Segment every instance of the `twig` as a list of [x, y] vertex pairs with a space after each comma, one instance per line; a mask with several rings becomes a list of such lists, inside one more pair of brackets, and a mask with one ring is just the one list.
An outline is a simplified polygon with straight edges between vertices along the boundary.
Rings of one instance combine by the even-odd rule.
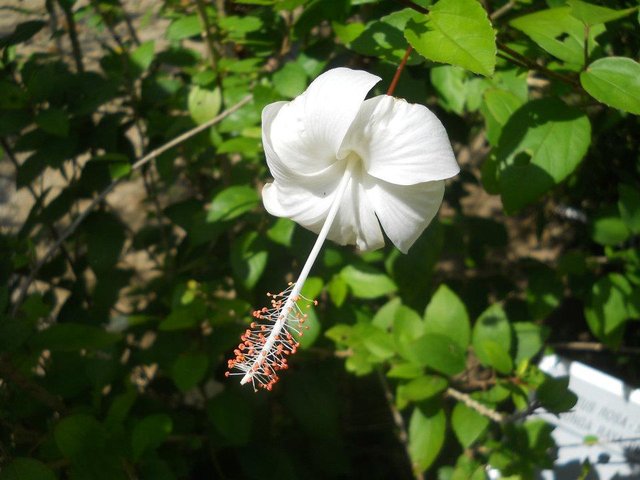
[[77, 72], [84, 72], [84, 67], [82, 57], [82, 52], [78, 38], [76, 26], [71, 5], [65, 1], [57, 0], [64, 13], [67, 24], [67, 29], [70, 39], [73, 55], [76, 64]]
[[125, 24], [128, 30], [133, 42], [138, 47], [141, 43], [134, 27], [124, 6], [119, 0], [116, 1], [121, 8]]
[[449, 387], [446, 391], [446, 395], [459, 401], [471, 409], [497, 423], [504, 423], [506, 419], [504, 415], [490, 408], [475, 400], [469, 395]]
[[616, 349], [613, 349], [599, 342], [590, 342], [575, 341], [571, 342], [562, 342], [549, 344], [552, 348], [559, 349], [579, 351], [603, 352], [610, 351], [627, 354], [640, 355], [640, 348], [634, 347], [621, 346]]
[[213, 71], [217, 73], [217, 52], [215, 46], [215, 42], [211, 32], [211, 26], [208, 19], [205, 4], [203, 0], [196, 0], [196, 7], [203, 31], [202, 36], [205, 42]]
[[[397, 431], [397, 438], [404, 448], [410, 464], [413, 465], [409, 448], [409, 440], [405, 421], [395, 404], [394, 397], [383, 373], [379, 368], [377, 372], [391, 415]], [[424, 480], [424, 474], [421, 472], [411, 468], [412, 471], [416, 480]]]
[[512, 0], [510, 0], [510, 1], [501, 7], [499, 8], [489, 15], [490, 20], [494, 21], [495, 20], [502, 16], [512, 9], [516, 4], [516, 2]]
[[5, 358], [0, 358], [0, 375], [6, 380], [30, 395], [41, 403], [58, 412], [64, 412], [67, 408], [61, 399], [47, 391], [47, 390], [24, 375], [18, 370]]
[[581, 88], [579, 82], [568, 76], [560, 74], [549, 69], [535, 61], [523, 55], [512, 49], [500, 41], [496, 41], [497, 49], [509, 55], [501, 57], [532, 70], [538, 71], [548, 76], [564, 82], [576, 87]]
[[390, 96], [393, 95], [401, 75], [406, 65], [408, 59], [413, 49], [413, 48], [410, 44], [407, 48], [405, 53], [400, 63], [397, 68], [391, 83], [386, 94]]
[[397, 2], [420, 13], [426, 14], [430, 13], [428, 9], [417, 4], [410, 0], [396, 0]]
[[[97, 205], [101, 203], [112, 190], [122, 181], [124, 177], [114, 180], [96, 197], [95, 197], [86, 209], [80, 214], [75, 219], [67, 229], [66, 229], [38, 262], [30, 273], [27, 279], [21, 288], [15, 304], [12, 310], [12, 316], [16, 315], [26, 296], [29, 287], [33, 282], [38, 272], [55, 252], [71, 234], [73, 234], [78, 227]], [[252, 100], [253, 96], [249, 95], [239, 102], [207, 122], [188, 131], [149, 153], [134, 163], [131, 168], [133, 171], [137, 170], [166, 151], [194, 136], [219, 122], [245, 105]]]

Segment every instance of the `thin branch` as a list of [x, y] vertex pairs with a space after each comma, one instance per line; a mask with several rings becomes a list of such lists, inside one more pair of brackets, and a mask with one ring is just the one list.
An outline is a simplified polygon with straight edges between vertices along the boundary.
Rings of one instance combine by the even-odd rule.
[[426, 14], [430, 13], [428, 9], [417, 4], [410, 0], [396, 0], [396, 2], [401, 4], [408, 8], [410, 8], [420, 13]]
[[[406, 424], [402, 415], [396, 407], [393, 394], [385, 377], [383, 372], [378, 369], [377, 373], [394, 423], [397, 431], [397, 438], [404, 448], [410, 464], [412, 467], [413, 463], [410, 455], [408, 434]], [[425, 478], [423, 473], [412, 468], [411, 469], [416, 480], [424, 480]]]
[[[37, 263], [21, 288], [15, 304], [12, 310], [12, 316], [16, 315], [26, 296], [28, 289], [35, 279], [38, 272], [70, 235], [72, 235], [79, 226], [95, 207], [101, 203], [106, 197], [124, 178], [124, 176], [113, 181], [96, 197], [82, 213], [78, 215], [68, 228], [61, 233], [60, 237]], [[216, 124], [245, 105], [252, 100], [253, 96], [249, 95], [239, 102], [207, 122], [190, 130], [152, 151], [134, 163], [131, 168], [134, 171], [139, 169], [143, 166], [163, 153]]]
[[141, 43], [138, 36], [136, 31], [123, 4], [118, 0], [116, 1], [121, 8], [125, 24], [128, 30], [132, 40], [135, 45], [139, 46]]
[[204, 0], [196, 0], [196, 5], [198, 14], [203, 31], [202, 36], [205, 42], [213, 71], [217, 73], [217, 53], [213, 36], [211, 30], [211, 25], [208, 19]]
[[616, 349], [613, 349], [599, 342], [587, 342], [576, 341], [572, 342], [562, 342], [549, 344], [552, 348], [564, 350], [581, 351], [600, 352], [613, 351], [617, 353], [636, 355], [640, 355], [640, 348], [636, 347], [621, 346]]
[[499, 50], [509, 55], [504, 58], [526, 68], [540, 72], [549, 77], [551, 77], [569, 84], [575, 87], [581, 88], [581, 87], [578, 81], [570, 77], [553, 71], [533, 60], [523, 55], [512, 49], [505, 44], [496, 40], [496, 44]]
[[489, 17], [492, 22], [510, 11], [516, 4], [516, 2], [512, 0], [509, 1], [509, 2], [504, 5], [493, 12]]
[[467, 394], [451, 388], [446, 389], [446, 395], [459, 401], [471, 409], [497, 423], [505, 423], [505, 416], [497, 411], [490, 408], [477, 401]]
[[70, 39], [73, 55], [76, 64], [77, 72], [84, 72], [84, 66], [82, 58], [82, 52], [78, 38], [76, 25], [72, 9], [72, 7], [66, 2], [58, 0], [60, 6], [64, 13], [67, 24], [67, 29]]

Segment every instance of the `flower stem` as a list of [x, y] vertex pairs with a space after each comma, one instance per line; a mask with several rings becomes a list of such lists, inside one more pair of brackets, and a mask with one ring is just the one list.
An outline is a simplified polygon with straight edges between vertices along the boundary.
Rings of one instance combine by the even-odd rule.
[[391, 96], [394, 92], [397, 85], [400, 77], [406, 65], [408, 58], [414, 48], [410, 44], [407, 48], [403, 58], [397, 68], [394, 76], [387, 92], [387, 95]]
[[[336, 194], [322, 228], [310, 253], [302, 269], [300, 274], [288, 296], [279, 316], [270, 333], [260, 353], [254, 361], [254, 365], [259, 365], [264, 362], [271, 350], [285, 325], [290, 313], [298, 299], [305, 282], [328, 234], [339, 209], [343, 197], [352, 175], [354, 161], [347, 159], [347, 163], [345, 171], [341, 180], [336, 190]], [[244, 384], [251, 381], [256, 372], [252, 367], [243, 377], [239, 383]]]

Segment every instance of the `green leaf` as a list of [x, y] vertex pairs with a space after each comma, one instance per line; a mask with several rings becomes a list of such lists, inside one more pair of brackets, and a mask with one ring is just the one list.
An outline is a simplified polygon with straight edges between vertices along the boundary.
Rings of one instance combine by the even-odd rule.
[[45, 464], [35, 459], [19, 457], [13, 460], [4, 466], [0, 472], [0, 480], [55, 480], [56, 477], [52, 470], [48, 468]]
[[521, 361], [529, 360], [539, 352], [544, 347], [544, 340], [543, 331], [540, 326], [530, 322], [514, 322], [513, 327], [517, 341], [517, 351], [515, 361], [516, 365], [520, 364]]
[[56, 426], [54, 432], [55, 441], [61, 453], [69, 458], [75, 458], [83, 454], [88, 444], [93, 442], [104, 435], [101, 425], [93, 416], [86, 414], [76, 414], [61, 419]]
[[482, 364], [493, 367], [500, 372], [506, 374], [512, 370], [512, 362], [509, 353], [511, 346], [511, 328], [505, 313], [499, 304], [494, 304], [484, 311], [477, 320], [473, 330], [472, 342], [476, 355]]
[[619, 245], [629, 237], [630, 233], [625, 222], [621, 218], [616, 215], [605, 215], [607, 214], [597, 217], [590, 222], [590, 231], [592, 239], [600, 245], [611, 246]]
[[480, 108], [481, 112], [485, 118], [487, 130], [487, 137], [492, 145], [497, 145], [502, 131], [502, 128], [514, 112], [524, 104], [523, 100], [514, 93], [510, 91], [496, 88], [489, 88], [483, 94], [483, 102]]
[[37, 350], [42, 350], [47, 349], [53, 351], [69, 352], [76, 351], [83, 349], [94, 350], [99, 350], [108, 347], [121, 340], [121, 335], [108, 332], [97, 326], [74, 323], [58, 323], [38, 332], [29, 342], [30, 346]]
[[209, 211], [207, 217], [208, 222], [228, 221], [238, 217], [253, 209], [258, 205], [260, 198], [254, 188], [244, 185], [236, 185], [223, 190], [216, 195], [209, 207]]
[[147, 70], [151, 64], [154, 58], [155, 48], [155, 43], [152, 39], [143, 43], [132, 51], [130, 58], [132, 63], [137, 71], [137, 75], [139, 75]]
[[131, 439], [133, 458], [137, 460], [146, 452], [155, 450], [162, 444], [173, 430], [173, 423], [170, 417], [165, 414], [154, 414], [146, 417], [136, 424], [132, 432]]
[[574, 171], [585, 155], [591, 140], [591, 128], [588, 117], [582, 112], [567, 105], [554, 97], [529, 102], [512, 114], [503, 129], [496, 152], [498, 182], [505, 208], [509, 212], [514, 212], [533, 202]]
[[469, 318], [464, 304], [456, 294], [445, 285], [443, 284], [438, 289], [433, 296], [425, 311], [424, 318], [425, 332], [428, 334], [440, 334], [448, 337], [456, 343], [464, 351], [470, 342], [471, 330]]
[[234, 275], [238, 281], [248, 289], [252, 289], [256, 284], [262, 275], [266, 267], [269, 254], [264, 241], [256, 232], [248, 232], [234, 242], [231, 249], [231, 264]]
[[364, 264], [359, 265], [348, 265], [341, 270], [340, 275], [349, 286], [354, 296], [358, 298], [368, 299], [380, 297], [395, 292], [397, 288], [391, 278], [372, 267]]
[[246, 444], [249, 440], [254, 422], [254, 409], [244, 396], [235, 390], [225, 389], [219, 394], [212, 398], [207, 405], [207, 414], [217, 433], [223, 438], [226, 445], [235, 446], [241, 446]]
[[638, 9], [634, 7], [621, 10], [616, 10], [596, 5], [579, 0], [568, 0], [567, 3], [571, 8], [571, 15], [580, 20], [586, 25], [592, 25], [604, 23], [622, 18], [632, 13]]
[[414, 472], [419, 473], [429, 468], [438, 455], [443, 445], [445, 439], [446, 421], [446, 417], [443, 410], [439, 409], [434, 412], [424, 412], [419, 408], [415, 408], [411, 417], [409, 424], [409, 451]]
[[426, 366], [450, 376], [457, 374], [464, 370], [466, 363], [465, 351], [459, 345], [449, 337], [444, 335], [427, 333], [410, 344], [409, 351], [404, 353], [413, 361], [422, 366]]
[[638, 115], [640, 115], [640, 64], [631, 58], [623, 57], [609, 57], [599, 59], [589, 65], [587, 69], [580, 74], [580, 81], [585, 90], [593, 97], [600, 102], [615, 108]]
[[585, 311], [585, 315], [588, 325], [595, 336], [609, 346], [616, 348], [622, 340], [626, 320], [640, 317], [640, 289], [634, 287], [622, 274], [612, 273], [599, 280], [593, 285]]
[[1, 38], [0, 39], [0, 49], [1, 49], [27, 41], [39, 32], [46, 24], [46, 22], [39, 20], [31, 20], [18, 24], [15, 28], [13, 32]]
[[174, 363], [171, 370], [171, 376], [175, 384], [183, 393], [195, 387], [204, 377], [209, 367], [209, 360], [208, 356], [201, 352], [188, 352], [179, 356]]
[[124, 226], [114, 214], [105, 212], [93, 212], [85, 221], [83, 225], [83, 229], [86, 235], [87, 247], [87, 259], [93, 270], [99, 273], [112, 270], [118, 261], [125, 241], [125, 237]]
[[394, 318], [393, 325], [394, 340], [398, 351], [403, 357], [409, 360], [413, 358], [412, 343], [416, 340], [424, 335], [424, 324], [419, 314], [408, 307], [404, 306], [399, 306], [396, 311]]
[[618, 208], [622, 219], [629, 230], [635, 234], [640, 234], [640, 191], [636, 188], [628, 184], [620, 183], [618, 187], [619, 198], [618, 203]]
[[267, 237], [274, 242], [285, 247], [290, 247], [296, 223], [286, 218], [278, 218], [271, 228], [267, 232]]
[[430, 69], [430, 75], [431, 83], [438, 92], [441, 104], [446, 110], [455, 112], [459, 115], [463, 115], [466, 100], [467, 86], [466, 81], [467, 77], [467, 73], [463, 68], [449, 65], [443, 65], [439, 66], [435, 66]]
[[344, 303], [347, 297], [348, 293], [348, 285], [342, 277], [338, 275], [334, 275], [331, 280], [327, 286], [327, 291], [331, 300], [336, 307], [341, 307]]
[[202, 300], [196, 298], [195, 300], [185, 305], [177, 305], [171, 312], [160, 324], [158, 328], [162, 331], [172, 331], [192, 328], [205, 319], [206, 313], [206, 307]]
[[190, 16], [181, 16], [174, 20], [169, 26], [166, 32], [167, 39], [171, 41], [181, 40], [182, 39], [199, 35], [201, 30], [200, 21], [197, 15], [192, 15]]
[[431, 375], [426, 375], [416, 378], [405, 384], [399, 385], [397, 389], [396, 402], [398, 408], [403, 409], [411, 402], [419, 402], [433, 397], [444, 391], [448, 385], [448, 381], [442, 377]]
[[463, 448], [468, 448], [482, 435], [489, 425], [489, 419], [463, 404], [459, 402], [454, 407], [451, 417], [451, 425], [455, 435]]
[[568, 388], [569, 382], [569, 377], [554, 378], [547, 376], [544, 382], [538, 388], [536, 392], [536, 396], [544, 408], [550, 412], [557, 414], [568, 411], [576, 405], [578, 396]]
[[393, 365], [387, 373], [388, 378], [413, 379], [419, 377], [423, 375], [423, 368], [413, 363], [402, 363]]
[[384, 330], [391, 330], [393, 327], [397, 311], [401, 307], [402, 303], [400, 298], [394, 298], [385, 304], [377, 311], [372, 320], [371, 323], [377, 327]]
[[475, 73], [487, 76], [493, 75], [496, 61], [496, 54], [495, 33], [489, 20], [485, 9], [475, 0], [439, 0], [430, 10], [427, 16], [415, 15], [406, 25], [405, 36], [416, 51], [429, 60], [460, 66]]
[[211, 90], [195, 85], [191, 87], [188, 98], [188, 108], [190, 116], [197, 124], [202, 124], [214, 118], [219, 112], [221, 107], [222, 101], [221, 93], [219, 87]]
[[[581, 68], [584, 64], [585, 59], [584, 50], [585, 28], [583, 23], [571, 14], [571, 6], [548, 9], [518, 17], [510, 22], [511, 26], [523, 32], [544, 50], [566, 63], [568, 67], [575, 69]], [[603, 24], [589, 29], [588, 45], [590, 54], [597, 45], [596, 37], [605, 31]]]
[[307, 85], [307, 75], [303, 68], [299, 64], [291, 62], [287, 62], [283, 68], [274, 74], [273, 79], [274, 86], [277, 92], [283, 96], [289, 98], [293, 98], [302, 93], [305, 89]]
[[40, 112], [36, 115], [35, 122], [46, 132], [61, 137], [66, 137], [69, 132], [69, 122], [68, 115], [63, 110], [52, 108]]

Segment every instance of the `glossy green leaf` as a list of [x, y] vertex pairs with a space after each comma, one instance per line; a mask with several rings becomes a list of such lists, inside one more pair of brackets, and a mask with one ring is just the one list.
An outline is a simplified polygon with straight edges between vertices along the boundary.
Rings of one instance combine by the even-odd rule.
[[9, 34], [0, 38], [0, 49], [1, 49], [24, 42], [30, 39], [40, 31], [46, 24], [46, 22], [39, 20], [31, 20], [18, 24], [15, 28], [12, 33]]
[[185, 392], [196, 386], [204, 377], [209, 367], [209, 359], [206, 354], [199, 352], [188, 352], [179, 356], [174, 363], [171, 369], [171, 377], [178, 388], [183, 392]]
[[536, 396], [544, 408], [550, 412], [557, 414], [568, 411], [575, 406], [578, 397], [568, 388], [569, 382], [569, 377], [554, 378], [552, 377], [546, 377], [545, 381], [538, 388], [536, 392]]
[[486, 430], [490, 422], [488, 418], [482, 415], [458, 401], [455, 406], [451, 415], [451, 425], [455, 435], [463, 448], [469, 448]]
[[66, 137], [69, 132], [69, 122], [68, 115], [62, 110], [53, 108], [49, 108], [38, 113], [35, 120], [39, 127], [46, 132], [61, 137]]
[[582, 160], [588, 149], [591, 139], [591, 128], [589, 120], [584, 113], [567, 105], [554, 97], [529, 102], [512, 114], [503, 128], [496, 153], [497, 163], [497, 177], [505, 208], [509, 212], [514, 212], [533, 202], [573, 172]]
[[331, 280], [327, 286], [327, 291], [331, 300], [335, 306], [340, 307], [344, 304], [348, 294], [348, 286], [345, 280], [339, 275], [335, 275]]
[[219, 88], [215, 88], [211, 90], [197, 86], [192, 86], [188, 98], [188, 108], [190, 116], [196, 123], [201, 124], [210, 120], [216, 116], [220, 110], [222, 102], [222, 96]]
[[464, 370], [466, 363], [466, 358], [465, 351], [453, 340], [449, 337], [444, 335], [427, 333], [411, 343], [408, 350], [405, 354], [411, 360], [422, 366], [426, 366], [431, 368], [446, 375], [452, 376], [457, 374]]
[[372, 320], [372, 324], [381, 329], [385, 330], [389, 330], [393, 329], [395, 319], [398, 311], [402, 304], [401, 298], [394, 298], [385, 304], [377, 311]]
[[579, 0], [568, 0], [567, 3], [571, 8], [571, 15], [580, 20], [587, 25], [596, 25], [594, 24], [604, 23], [622, 18], [632, 13], [637, 10], [637, 7], [627, 8], [628, 9], [617, 10], [597, 5]]
[[98, 350], [106, 348], [121, 340], [121, 334], [107, 332], [102, 328], [95, 326], [76, 323], [58, 323], [38, 332], [29, 342], [30, 346], [37, 350], [47, 349], [53, 351], [69, 352], [76, 351], [83, 349], [94, 350]]
[[274, 74], [273, 81], [276, 91], [286, 98], [291, 98], [295, 97], [303, 92], [307, 85], [307, 78], [306, 73], [303, 68], [299, 64], [291, 62], [287, 62], [283, 68]]
[[512, 324], [516, 337], [517, 344], [515, 361], [516, 365], [525, 360], [529, 360], [537, 354], [544, 346], [544, 338], [545, 336], [543, 330], [540, 326], [530, 322], [516, 322]]
[[250, 289], [254, 287], [262, 275], [266, 267], [269, 254], [264, 241], [257, 233], [250, 231], [234, 242], [231, 251], [231, 265], [236, 278], [245, 288]]
[[628, 319], [640, 317], [640, 289], [632, 285], [622, 274], [612, 273], [600, 279], [593, 285], [585, 311], [585, 315], [588, 325], [595, 336], [606, 344], [615, 348], [620, 344], [623, 336], [625, 323]]
[[[510, 22], [511, 26], [523, 32], [548, 53], [567, 63], [570, 68], [576, 69], [582, 67], [585, 61], [584, 48], [585, 27], [583, 23], [571, 14], [571, 7], [561, 7], [543, 10], [518, 17]], [[590, 29], [588, 39], [588, 55], [592, 52], [597, 45], [596, 39], [605, 29], [603, 24]]]
[[388, 378], [409, 379], [413, 379], [419, 377], [423, 375], [423, 368], [413, 363], [400, 363], [392, 366], [387, 373]]
[[463, 68], [449, 65], [441, 65], [430, 68], [430, 79], [432, 84], [439, 94], [440, 103], [446, 110], [455, 112], [459, 115], [463, 115], [466, 100], [467, 86], [466, 82], [468, 74]]
[[19, 457], [14, 459], [9, 463], [4, 466], [0, 472], [0, 480], [55, 480], [56, 477], [53, 471], [43, 463], [38, 460], [30, 458]]
[[417, 14], [406, 24], [405, 36], [416, 51], [429, 60], [456, 65], [476, 73], [488, 76], [493, 74], [496, 61], [495, 33], [489, 20], [485, 9], [475, 0], [439, 0], [429, 11], [426, 16]]
[[343, 268], [340, 273], [341, 276], [349, 286], [354, 296], [360, 298], [366, 299], [375, 298], [395, 292], [397, 288], [394, 282], [386, 275], [380, 272], [374, 268], [364, 264], [358, 265], [349, 265]]
[[131, 439], [132, 450], [134, 459], [140, 458], [145, 452], [153, 450], [159, 447], [166, 439], [173, 429], [173, 423], [170, 417], [165, 414], [154, 414], [146, 417], [136, 424], [132, 432]]
[[593, 97], [600, 102], [615, 108], [638, 115], [640, 115], [640, 63], [630, 58], [622, 57], [609, 57], [599, 59], [589, 65], [587, 69], [580, 74], [580, 81], [585, 90]]
[[618, 208], [622, 219], [628, 229], [635, 234], [640, 234], [640, 190], [637, 188], [627, 184], [621, 183], [618, 186], [619, 199], [618, 202]]
[[252, 210], [258, 205], [260, 198], [254, 188], [242, 185], [236, 185], [223, 190], [216, 195], [210, 205], [207, 217], [208, 222], [228, 221], [238, 217]]
[[443, 410], [439, 409], [434, 412], [424, 412], [419, 408], [415, 408], [409, 422], [409, 453], [412, 461], [412, 465], [414, 472], [421, 472], [427, 469], [436, 459], [444, 443], [446, 426], [446, 417]]
[[477, 320], [473, 330], [472, 343], [476, 355], [482, 364], [493, 367], [500, 372], [505, 374], [511, 372], [513, 365], [509, 354], [511, 346], [511, 328], [505, 313], [499, 304], [494, 304], [484, 311]]
[[625, 222], [618, 216], [614, 214], [610, 215], [604, 215], [594, 218], [590, 223], [591, 237], [597, 244], [614, 246], [620, 244], [629, 238], [630, 233]]
[[143, 43], [134, 49], [131, 53], [131, 61], [135, 68], [138, 75], [147, 70], [151, 64], [154, 58], [155, 48], [155, 43], [152, 39]]
[[424, 335], [424, 323], [418, 313], [406, 306], [398, 306], [395, 314], [393, 324], [393, 332], [396, 348], [401, 355], [405, 358], [411, 360], [413, 353], [413, 342]]
[[414, 379], [407, 383], [399, 385], [397, 389], [396, 402], [398, 408], [403, 409], [411, 402], [419, 402], [433, 397], [441, 393], [447, 388], [448, 384], [447, 380], [441, 377], [430, 375], [425, 375]]
[[199, 35], [201, 30], [200, 21], [196, 14], [188, 16], [181, 16], [177, 18], [171, 23], [167, 29], [166, 34], [167, 40], [174, 41]]
[[457, 294], [443, 284], [438, 289], [433, 296], [425, 311], [424, 320], [425, 332], [428, 334], [440, 334], [448, 337], [456, 343], [463, 351], [468, 346], [471, 334], [471, 329], [466, 307]]

